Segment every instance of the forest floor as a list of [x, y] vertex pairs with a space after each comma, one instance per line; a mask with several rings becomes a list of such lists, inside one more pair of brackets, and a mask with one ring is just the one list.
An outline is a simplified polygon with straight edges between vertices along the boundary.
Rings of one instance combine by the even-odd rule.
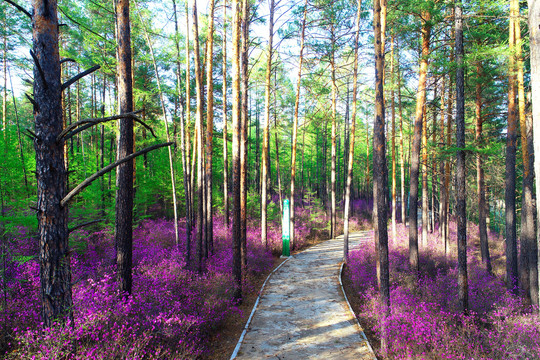
[[[265, 288], [257, 309], [236, 358], [241, 359], [277, 358], [282, 359], [375, 359], [374, 354], [366, 339], [349, 309], [341, 292], [338, 279], [342, 253], [343, 237], [324, 242], [294, 255], [277, 271], [271, 277]], [[351, 237], [351, 247], [371, 237], [370, 232], [363, 232]]]
[[[244, 328], [251, 311], [259, 294], [258, 292], [253, 292], [247, 294], [243, 300], [243, 302], [239, 307], [241, 313], [231, 314], [224, 322], [222, 326], [213, 336], [211, 340], [213, 350], [211, 354], [203, 357], [204, 360], [228, 360], [231, 356]], [[258, 275], [253, 281], [254, 287], [260, 289], [266, 279], [274, 269], [278, 267], [286, 258], [276, 258], [273, 267], [267, 271]], [[311, 236], [306, 239], [303, 247], [292, 252], [293, 256], [303, 251], [319, 244], [325, 241], [321, 235], [325, 234], [315, 234], [315, 236]]]

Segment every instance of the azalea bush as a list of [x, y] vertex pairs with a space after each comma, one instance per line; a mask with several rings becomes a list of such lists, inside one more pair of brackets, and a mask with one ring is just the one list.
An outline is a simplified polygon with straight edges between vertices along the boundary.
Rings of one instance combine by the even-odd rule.
[[[39, 248], [38, 240], [29, 228], [19, 227], [8, 238], [2, 269], [2, 284], [0, 304], [0, 357], [11, 359], [29, 358], [44, 359], [108, 359], [112, 358], [145, 359], [195, 358], [211, 352], [210, 338], [230, 316], [244, 316], [233, 296], [235, 284], [232, 274], [232, 250], [231, 227], [226, 226], [224, 216], [214, 217], [214, 252], [205, 260], [203, 273], [199, 274], [186, 265], [186, 219], [179, 220], [179, 242], [175, 241], [173, 221], [163, 219], [143, 220], [133, 231], [133, 294], [120, 302], [116, 284], [114, 237], [112, 229], [107, 228], [96, 231], [78, 230], [70, 235], [73, 302], [73, 322], [61, 328], [44, 328], [40, 322], [40, 287], [38, 258]], [[272, 269], [276, 255], [281, 255], [281, 218], [277, 216], [269, 220], [267, 245], [261, 242], [260, 220], [248, 219], [247, 236], [247, 266], [242, 286], [245, 294], [258, 292], [255, 281], [259, 275], [267, 273]], [[329, 219], [323, 208], [301, 203], [296, 209], [296, 249], [304, 248], [313, 228], [325, 228]], [[195, 258], [195, 240], [192, 238], [191, 259]]]
[[[478, 226], [469, 226], [468, 272], [470, 313], [464, 316], [458, 309], [457, 257], [455, 249], [456, 223], [452, 221], [450, 225], [451, 253], [445, 258], [443, 243], [439, 239], [438, 229], [429, 234], [427, 249], [420, 249], [420, 275], [417, 285], [415, 280], [408, 270], [408, 228], [399, 223], [396, 240], [389, 231], [389, 250], [391, 295], [391, 314], [386, 320], [386, 335], [389, 345], [388, 357], [393, 359], [540, 359], [540, 322], [530, 307], [526, 306], [520, 298], [512, 295], [507, 291], [503, 279], [486, 271], [484, 266], [478, 259], [478, 249], [473, 245], [478, 238]], [[374, 327], [375, 337], [381, 338], [381, 313], [377, 286], [375, 244], [371, 242], [362, 244], [351, 251], [347, 274], [360, 298], [359, 318]], [[503, 258], [501, 237], [494, 233], [489, 233], [489, 240], [493, 258], [496, 262]]]

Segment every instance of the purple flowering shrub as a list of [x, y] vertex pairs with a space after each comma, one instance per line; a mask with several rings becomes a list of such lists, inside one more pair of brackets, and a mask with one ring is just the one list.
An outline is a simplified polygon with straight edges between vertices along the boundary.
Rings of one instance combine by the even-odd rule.
[[[456, 222], [450, 224], [451, 253], [447, 260], [444, 253], [444, 247], [439, 238], [438, 228], [428, 236], [428, 249], [420, 249], [420, 275], [418, 286], [414, 286], [414, 279], [408, 271], [408, 228], [399, 223], [396, 239], [392, 239], [392, 234], [389, 230], [389, 247], [391, 298], [391, 315], [386, 320], [386, 334], [389, 344], [389, 359], [527, 359], [540, 358], [540, 321], [522, 302], [520, 298], [513, 296], [506, 290], [504, 282], [498, 277], [488, 273], [478, 256], [478, 250], [474, 245], [478, 237], [478, 226], [468, 226], [469, 245], [468, 256], [469, 303], [471, 312], [467, 315], [461, 314], [458, 309], [457, 259], [455, 246], [456, 232]], [[371, 242], [362, 244], [351, 251], [347, 274], [363, 302], [358, 315], [369, 324], [374, 324], [375, 336], [381, 337], [380, 312], [377, 287], [375, 245]], [[493, 259], [500, 259], [504, 255], [497, 252], [503, 239], [490, 232], [489, 239]]]
[[[215, 217], [214, 252], [205, 262], [203, 275], [186, 269], [185, 256], [186, 243], [184, 222], [179, 223], [180, 240], [176, 246], [173, 222], [165, 220], [145, 220], [133, 232], [133, 295], [120, 302], [115, 283], [114, 242], [112, 232], [105, 230], [90, 233], [81, 229], [71, 236], [70, 245], [75, 251], [70, 257], [72, 269], [74, 322], [62, 328], [43, 329], [40, 322], [39, 277], [39, 265], [35, 256], [37, 252], [37, 240], [24, 234], [11, 244], [11, 255], [6, 256], [6, 303], [0, 301], [0, 314], [3, 320], [0, 325], [0, 354], [6, 358], [73, 359], [99, 359], [122, 358], [136, 359], [173, 358], [194, 358], [209, 352], [209, 339], [227, 316], [241, 313], [232, 296], [235, 284], [231, 275], [232, 249], [230, 236], [222, 218]], [[247, 255], [248, 265], [243, 286], [245, 293], [256, 291], [252, 275], [264, 273], [273, 267], [273, 256], [260, 242], [260, 230], [251, 223], [248, 227]], [[192, 260], [195, 256], [195, 240], [192, 240]], [[271, 224], [270, 231], [278, 233]]]

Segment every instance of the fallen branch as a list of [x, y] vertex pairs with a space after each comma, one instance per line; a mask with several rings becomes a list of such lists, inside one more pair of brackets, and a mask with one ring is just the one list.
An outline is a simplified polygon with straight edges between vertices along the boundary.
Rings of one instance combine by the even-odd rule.
[[83, 227], [97, 223], [102, 221], [105, 219], [97, 219], [99, 220], [95, 220], [83, 223], [76, 226], [68, 229], [68, 233], [74, 232], [75, 231]]
[[105, 174], [109, 172], [118, 166], [133, 159], [138, 156], [142, 155], [156, 149], [161, 148], [166, 146], [170, 146], [174, 144], [174, 142], [168, 142], [166, 143], [158, 144], [151, 146], [132, 154], [125, 157], [105, 167], [92, 175], [79, 184], [79, 185], [72, 190], [61, 200], [60, 204], [63, 208], [69, 201], [86, 187], [90, 185], [93, 181]]
[[101, 68], [101, 66], [100, 65], [96, 65], [91, 68], [83, 72], [82, 72], [68, 80], [63, 84], [62, 85], [62, 91], [69, 87], [69, 86], [77, 81], [83, 77], [92, 73]]
[[10, 0], [3, 0], [6, 2], [10, 4], [16, 8], [18, 10], [22, 12], [26, 15], [32, 20], [33, 18], [30, 12], [29, 12], [25, 9], [19, 5], [14, 2]]

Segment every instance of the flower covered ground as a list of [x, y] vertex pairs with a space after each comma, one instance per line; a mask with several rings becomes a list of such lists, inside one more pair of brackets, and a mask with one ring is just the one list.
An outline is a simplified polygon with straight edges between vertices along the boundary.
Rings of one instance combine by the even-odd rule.
[[[494, 266], [495, 277], [486, 272], [478, 257], [478, 227], [468, 224], [468, 240], [469, 244], [468, 259], [469, 301], [471, 312], [467, 317], [458, 311], [457, 260], [455, 249], [446, 260], [437, 229], [429, 235], [428, 249], [420, 249], [420, 265], [421, 273], [417, 288], [413, 286], [414, 280], [408, 270], [408, 228], [399, 223], [397, 237], [394, 241], [389, 230], [391, 298], [391, 314], [387, 321], [387, 337], [389, 344], [388, 358], [395, 359], [540, 359], [540, 321], [522, 301], [519, 297], [512, 296], [507, 291], [502, 277], [496, 275], [504, 273], [504, 262], [503, 239], [490, 232], [489, 239]], [[381, 335], [376, 274], [375, 244], [371, 243], [352, 250], [346, 274], [356, 299], [357, 313], [366, 330], [372, 329], [372, 341], [376, 348]], [[456, 222], [450, 224], [450, 238], [454, 247], [456, 236]]]
[[[185, 254], [177, 249], [185, 249], [185, 222], [180, 222], [180, 243], [176, 248], [173, 222], [161, 219], [144, 221], [134, 230], [133, 263], [133, 294], [125, 301], [119, 301], [115, 283], [114, 242], [112, 232], [108, 229], [92, 232], [79, 230], [70, 237], [70, 244], [74, 251], [71, 256], [74, 310], [74, 324], [60, 329], [56, 328], [42, 329], [40, 318], [38, 247], [37, 239], [27, 233], [26, 228], [20, 228], [18, 234], [11, 234], [3, 261], [5, 270], [3, 278], [0, 305], [0, 357], [10, 359], [190, 359], [212, 356], [212, 340], [231, 316], [244, 318], [248, 315], [232, 299], [234, 284], [231, 274], [232, 254], [230, 232], [221, 216], [214, 219], [214, 253], [205, 263], [205, 272], [201, 275], [186, 269]], [[258, 221], [248, 221], [247, 263], [246, 276], [243, 286], [244, 294], [257, 293], [256, 281], [257, 275], [269, 272], [274, 265], [276, 257], [281, 253], [281, 231], [279, 217], [269, 224], [268, 250], [260, 242], [260, 230]], [[323, 210], [312, 206], [297, 207], [297, 248], [303, 247], [316, 237], [324, 237], [328, 220]], [[352, 226], [358, 226], [358, 221], [353, 219]]]

